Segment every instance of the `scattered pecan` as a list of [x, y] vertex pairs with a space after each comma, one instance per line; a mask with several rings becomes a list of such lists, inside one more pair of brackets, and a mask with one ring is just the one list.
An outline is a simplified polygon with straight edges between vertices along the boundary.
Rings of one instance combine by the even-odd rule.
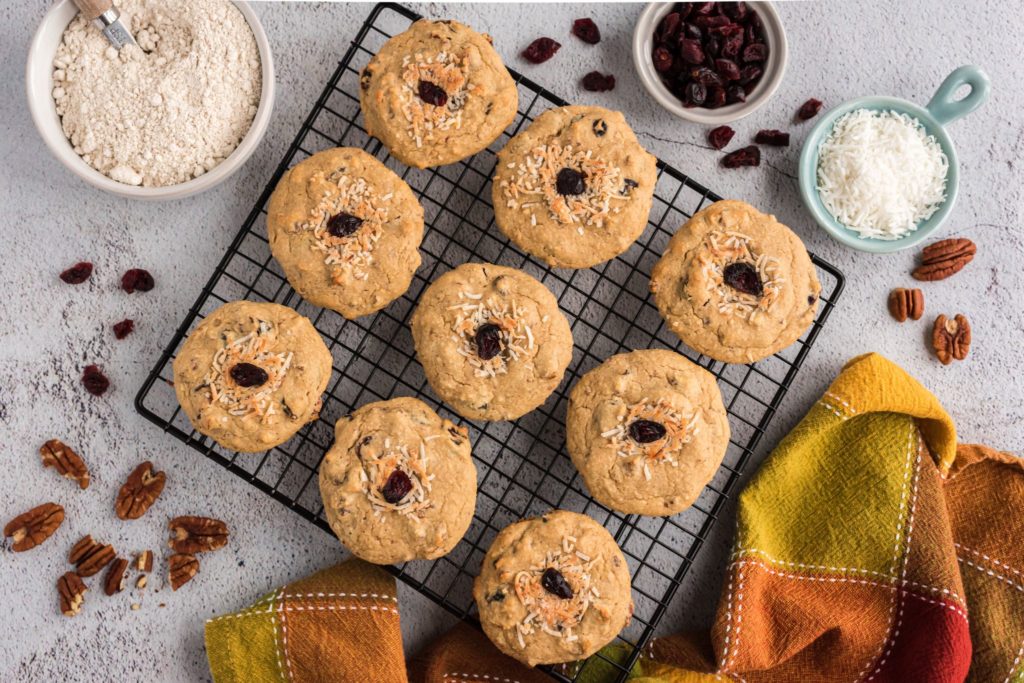
[[87, 467], [80, 455], [57, 439], [51, 439], [41, 446], [40, 451], [43, 467], [54, 467], [58, 473], [67, 478], [77, 481], [81, 489], [87, 489], [90, 483], [90, 475]]
[[84, 602], [84, 595], [87, 589], [80, 576], [74, 572], [67, 572], [58, 579], [57, 586], [59, 597], [61, 613], [66, 616], [74, 616], [79, 613]]
[[126, 572], [130, 562], [126, 559], [118, 557], [110, 565], [104, 579], [104, 591], [107, 596], [112, 596], [124, 590], [126, 583]]
[[968, 320], [961, 314], [957, 314], [953, 319], [949, 319], [944, 315], [939, 315], [935, 322], [933, 330], [933, 346], [939, 359], [944, 365], [948, 365], [954, 360], [964, 360], [968, 353], [971, 341], [971, 330]]
[[171, 535], [169, 546], [177, 553], [191, 554], [216, 550], [226, 545], [228, 540], [228, 530], [226, 524], [219, 520], [198, 516], [180, 516], [171, 520], [169, 524]]
[[169, 557], [169, 582], [173, 591], [175, 591], [194, 577], [197, 573], [199, 569], [199, 564], [197, 559], [194, 555], [185, 553], [175, 553]]
[[64, 508], [56, 503], [44, 503], [12, 519], [4, 528], [4, 537], [13, 537], [12, 549], [16, 552], [26, 551], [42, 543], [57, 530], [64, 520]]
[[137, 578], [135, 586], [141, 590], [145, 588], [148, 583], [148, 579], [146, 575], [142, 575]]
[[976, 246], [971, 240], [963, 238], [951, 238], [936, 242], [924, 248], [921, 255], [922, 264], [911, 273], [914, 278], [923, 281], [935, 281], [947, 278], [958, 272], [968, 263], [972, 260], [976, 252]]
[[890, 292], [888, 303], [889, 310], [893, 318], [902, 323], [908, 319], [918, 320], [922, 317], [924, 310], [924, 299], [922, 291], [916, 288], [912, 289], [896, 288]]
[[153, 563], [153, 551], [145, 550], [136, 555], [134, 562], [136, 570], [147, 573], [152, 571]]
[[116, 557], [115, 549], [110, 545], [99, 543], [92, 539], [91, 535], [86, 535], [75, 544], [69, 554], [69, 562], [75, 565], [77, 573], [83, 578], [92, 576], [100, 571]]
[[123, 520], [131, 520], [140, 518], [150, 507], [162, 493], [166, 480], [165, 472], [154, 472], [152, 462], [146, 461], [137, 466], [129, 476], [126, 482], [121, 488], [115, 502], [115, 510], [118, 517]]

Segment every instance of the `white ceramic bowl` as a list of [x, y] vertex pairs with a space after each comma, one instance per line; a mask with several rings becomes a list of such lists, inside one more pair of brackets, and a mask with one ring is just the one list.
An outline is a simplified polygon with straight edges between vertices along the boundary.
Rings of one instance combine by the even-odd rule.
[[141, 187], [118, 182], [93, 168], [75, 153], [61, 126], [52, 95], [52, 63], [66, 27], [78, 12], [72, 0], [59, 0], [45, 15], [34, 36], [29, 51], [26, 72], [26, 86], [29, 108], [35, 124], [43, 140], [58, 160], [79, 177], [99, 189], [125, 197], [147, 200], [179, 199], [199, 193], [218, 185], [239, 169], [253, 152], [265, 134], [271, 115], [275, 94], [273, 62], [269, 42], [260, 22], [247, 3], [239, 0], [233, 0], [253, 32], [261, 58], [262, 74], [261, 98], [251, 127], [238, 146], [228, 157], [207, 173], [180, 184], [160, 187]]
[[740, 119], [755, 111], [771, 98], [781, 83], [788, 59], [788, 48], [786, 36], [778, 13], [770, 2], [747, 2], [748, 6], [758, 12], [763, 22], [769, 53], [761, 80], [747, 98], [746, 102], [728, 105], [715, 109], [696, 107], [687, 108], [661, 81], [653, 64], [654, 32], [663, 17], [669, 13], [675, 3], [650, 3], [643, 10], [636, 24], [633, 39], [633, 58], [639, 78], [652, 97], [667, 110], [681, 119], [709, 125], [719, 125]]

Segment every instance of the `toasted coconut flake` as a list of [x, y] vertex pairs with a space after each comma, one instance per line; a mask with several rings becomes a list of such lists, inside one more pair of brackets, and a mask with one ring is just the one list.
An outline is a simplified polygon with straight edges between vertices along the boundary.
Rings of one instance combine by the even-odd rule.
[[[241, 417], [253, 414], [265, 420], [274, 414], [273, 395], [280, 387], [293, 360], [293, 352], [270, 352], [276, 340], [276, 332], [271, 324], [265, 321], [259, 321], [253, 331], [229, 341], [215, 353], [209, 370], [200, 387], [207, 390], [211, 402], [219, 405], [232, 416]], [[231, 378], [230, 371], [238, 363], [248, 363], [258, 366], [267, 373], [268, 379], [262, 385], [253, 387], [242, 387]]]
[[[467, 359], [474, 370], [476, 376], [493, 378], [501, 374], [507, 374], [509, 362], [519, 360], [532, 352], [536, 344], [532, 331], [522, 318], [515, 301], [504, 302], [493, 296], [484, 301], [481, 293], [461, 291], [458, 298], [470, 300], [448, 308], [458, 311], [453, 327], [456, 351]], [[501, 350], [497, 355], [485, 361], [478, 356], [476, 346], [476, 332], [483, 324], [494, 324], [499, 328], [501, 337]]]
[[[759, 313], [768, 311], [780, 296], [785, 279], [779, 276], [779, 260], [752, 248], [752, 238], [742, 233], [729, 230], [714, 230], [705, 237], [707, 251], [698, 257], [697, 264], [706, 281], [707, 292], [714, 302], [719, 312], [730, 315], [736, 315], [750, 323], [754, 322]], [[730, 264], [741, 261], [753, 264], [762, 283], [763, 293], [760, 297], [739, 291], [724, 283], [724, 268]]]
[[[645, 397], [639, 401], [627, 407], [626, 411], [617, 415], [618, 425], [605, 431], [600, 436], [608, 440], [618, 456], [628, 461], [627, 472], [642, 472], [646, 480], [651, 480], [653, 473], [649, 466], [667, 463], [673, 466], [678, 466], [674, 456], [685, 445], [691, 442], [696, 433], [700, 416], [698, 412], [685, 416], [664, 398], [654, 402]], [[653, 421], [662, 425], [666, 432], [663, 438], [647, 443], [639, 443], [631, 437], [628, 430], [631, 423], [640, 419]], [[641, 468], [632, 467], [631, 463], [642, 460], [643, 464]]]
[[[418, 53], [412, 57], [406, 56], [403, 60], [402, 83], [398, 93], [401, 111], [409, 125], [408, 134], [419, 149], [425, 141], [432, 142], [445, 137], [435, 135], [437, 131], [444, 132], [462, 129], [462, 113], [469, 95], [474, 89], [469, 79], [469, 61], [466, 55], [455, 55], [443, 49], [434, 55], [425, 55]], [[431, 82], [444, 90], [447, 96], [446, 104], [438, 106], [424, 102], [419, 96], [419, 81]]]
[[[390, 438], [385, 438], [383, 448], [379, 452], [365, 447], [361, 448], [358, 456], [362, 464], [360, 479], [363, 484], [363, 490], [370, 502], [375, 515], [379, 517], [386, 512], [392, 512], [410, 516], [420, 516], [434, 505], [429, 496], [432, 486], [433, 476], [427, 473], [427, 453], [423, 443], [411, 448], [404, 444], [392, 445]], [[406, 474], [412, 484], [412, 489], [397, 503], [390, 503], [383, 497], [382, 490], [396, 468]]]

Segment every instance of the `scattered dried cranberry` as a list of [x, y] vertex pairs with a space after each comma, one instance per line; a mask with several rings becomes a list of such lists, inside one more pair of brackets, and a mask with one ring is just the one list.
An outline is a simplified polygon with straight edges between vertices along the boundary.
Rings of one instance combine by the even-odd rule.
[[413, 486], [411, 481], [407, 474], [399, 469], [395, 469], [391, 474], [380, 491], [382, 496], [389, 504], [396, 505], [412, 490]]
[[337, 238], [347, 237], [357, 231], [362, 224], [364, 220], [345, 212], [341, 212], [331, 217], [327, 223], [327, 232], [331, 235]]
[[89, 365], [84, 368], [81, 380], [86, 390], [91, 394], [95, 396], [100, 396], [106, 392], [110, 384], [109, 380], [103, 373], [97, 365]]
[[638, 443], [650, 443], [664, 438], [666, 434], [666, 428], [660, 423], [644, 419], [633, 420], [628, 427], [628, 431], [631, 438]]
[[736, 132], [731, 127], [724, 125], [710, 130], [708, 134], [708, 140], [711, 146], [716, 150], [720, 150], [727, 146]]
[[151, 274], [145, 269], [130, 269], [123, 274], [121, 281], [122, 289], [128, 293], [141, 292], [147, 292], [153, 289], [154, 285], [154, 280]]
[[806, 101], [799, 109], [798, 114], [799, 119], [804, 120], [808, 120], [816, 116], [820, 111], [823, 105], [823, 104], [819, 99], [811, 98]]
[[573, 590], [560, 571], [551, 567], [547, 567], [543, 573], [541, 579], [541, 585], [547, 592], [561, 599], [571, 599], [573, 596]]
[[778, 130], [770, 129], [764, 129], [757, 132], [755, 139], [755, 143], [777, 146], [789, 146], [790, 134]]
[[59, 277], [64, 283], [75, 285], [80, 284], [88, 280], [92, 273], [93, 269], [93, 263], [84, 261], [76, 264], [60, 273]]
[[726, 266], [723, 271], [723, 280], [727, 285], [740, 292], [760, 297], [763, 293], [763, 284], [756, 269], [752, 264], [745, 262], [735, 262]]
[[116, 339], [119, 340], [123, 339], [133, 332], [134, 328], [134, 321], [131, 319], [126, 319], [114, 324], [113, 329]]
[[576, 196], [584, 193], [586, 188], [585, 179], [582, 174], [574, 169], [568, 168], [562, 168], [558, 173], [556, 177], [556, 189], [559, 194], [565, 196]]
[[736, 168], [746, 166], [760, 166], [760, 151], [758, 147], [751, 145], [740, 149], [725, 155], [721, 161], [722, 165], [727, 168]]
[[603, 92], [613, 90], [615, 86], [615, 77], [611, 74], [602, 74], [596, 71], [593, 71], [586, 74], [582, 80], [582, 84], [585, 90], [593, 92]]
[[751, 43], [743, 49], [742, 57], [744, 62], [762, 62], [766, 60], [768, 53], [767, 46], [763, 43]]
[[686, 63], [694, 65], [699, 65], [703, 63], [705, 59], [705, 54], [702, 45], [698, 40], [690, 39], [685, 39], [680, 42], [680, 58]]
[[601, 38], [599, 29], [593, 20], [589, 18], [582, 18], [574, 20], [572, 31], [573, 35], [585, 42], [591, 44], [596, 44], [600, 42]]
[[440, 107], [446, 105], [448, 100], [447, 94], [443, 88], [432, 82], [424, 80], [420, 80], [418, 84], [418, 95], [421, 100], [428, 104]]
[[501, 330], [497, 325], [490, 323], [486, 323], [478, 328], [475, 334], [475, 341], [477, 354], [480, 359], [486, 361], [492, 359], [500, 353], [501, 349]]
[[653, 56], [654, 66], [660, 72], [668, 71], [672, 66], [674, 61], [671, 53], [666, 47], [659, 47], [654, 50]]
[[562, 45], [551, 38], [546, 37], [542, 37], [535, 40], [522, 52], [522, 56], [528, 61], [534, 64], [539, 64], [545, 62], [555, 55]]
[[235, 383], [244, 388], [259, 387], [268, 381], [269, 377], [267, 372], [258, 366], [247, 362], [243, 362], [233, 365], [229, 372], [230, 376]]

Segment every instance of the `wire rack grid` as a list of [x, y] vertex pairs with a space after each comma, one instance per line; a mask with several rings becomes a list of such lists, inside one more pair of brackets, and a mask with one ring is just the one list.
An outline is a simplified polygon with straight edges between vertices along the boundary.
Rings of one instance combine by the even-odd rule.
[[[136, 396], [136, 409], [152, 422], [328, 532], [318, 489], [317, 467], [332, 441], [334, 421], [365, 403], [400, 396], [419, 397], [449, 419], [469, 426], [478, 474], [478, 502], [473, 522], [460, 544], [446, 557], [389, 567], [394, 575], [462, 619], [476, 620], [470, 586], [496, 533], [512, 522], [558, 507], [584, 513], [604, 524], [624, 551], [633, 579], [634, 617], [615, 642], [622, 646], [614, 657], [600, 654], [573, 665], [547, 669], [556, 680], [575, 681], [590, 667], [604, 667], [609, 680], [624, 680], [692, 564], [842, 290], [844, 277], [833, 267], [814, 257], [823, 289], [818, 317], [802, 339], [783, 352], [753, 365], [726, 365], [691, 352], [666, 328], [648, 295], [649, 273], [676, 227], [718, 196], [660, 161], [654, 204], [645, 233], [625, 254], [590, 270], [555, 270], [531, 259], [504, 238], [494, 225], [490, 194], [497, 149], [542, 112], [566, 102], [513, 71], [520, 97], [520, 112], [508, 130], [489, 149], [454, 165], [428, 170], [411, 169], [392, 159], [379, 141], [368, 136], [362, 124], [357, 93], [360, 70], [389, 37], [406, 29], [419, 15], [401, 6], [384, 2], [371, 12], [228, 250]], [[729, 414], [732, 438], [721, 469], [689, 510], [669, 518], [622, 515], [593, 502], [563, 449], [568, 390], [578, 378], [614, 353], [641, 348], [669, 348], [684, 354], [716, 375]], [[350, 321], [300, 300], [269, 253], [265, 225], [265, 205], [282, 172], [305, 157], [332, 146], [360, 147], [377, 157], [412, 186], [425, 210], [426, 227], [421, 249], [422, 263], [408, 292], [376, 315]], [[450, 412], [432, 392], [416, 359], [407, 322], [421, 291], [440, 274], [466, 261], [485, 261], [520, 268], [542, 281], [555, 294], [573, 329], [574, 355], [563, 382], [543, 406], [514, 422], [471, 423]], [[288, 442], [261, 455], [228, 452], [193, 429], [174, 398], [171, 363], [187, 333], [221, 304], [240, 299], [288, 304], [311, 319], [333, 354], [334, 368], [320, 416]]]

